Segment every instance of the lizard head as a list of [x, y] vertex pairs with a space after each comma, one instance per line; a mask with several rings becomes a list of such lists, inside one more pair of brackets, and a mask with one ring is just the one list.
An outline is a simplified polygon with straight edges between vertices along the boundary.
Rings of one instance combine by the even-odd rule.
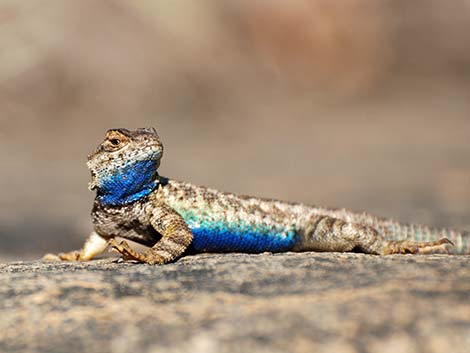
[[129, 203], [144, 197], [154, 190], [158, 182], [157, 177], [157, 172], [163, 153], [163, 147], [155, 128], [144, 128], [133, 131], [125, 129], [114, 129], [108, 130], [104, 140], [88, 158], [87, 165], [91, 172], [91, 181], [89, 185], [90, 190], [97, 190], [97, 197], [106, 204], [116, 205]]

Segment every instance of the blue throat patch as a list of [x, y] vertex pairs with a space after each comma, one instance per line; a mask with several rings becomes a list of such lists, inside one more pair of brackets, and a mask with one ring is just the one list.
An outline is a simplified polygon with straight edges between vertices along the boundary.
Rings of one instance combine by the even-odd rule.
[[158, 184], [156, 169], [157, 161], [152, 160], [139, 161], [120, 167], [113, 169], [112, 174], [102, 177], [100, 181], [96, 197], [102, 204], [107, 205], [117, 206], [129, 204], [142, 198], [154, 191]]

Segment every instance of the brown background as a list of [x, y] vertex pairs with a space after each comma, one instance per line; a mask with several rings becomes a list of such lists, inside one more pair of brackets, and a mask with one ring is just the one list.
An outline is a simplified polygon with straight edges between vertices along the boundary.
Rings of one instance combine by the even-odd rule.
[[446, 3], [438, 0], [400, 1], [347, 0], [337, 3], [326, 0], [264, 1], [90, 1], [27, 1], [3, 0], [0, 4], [0, 259], [36, 258], [45, 252], [77, 248], [90, 230], [89, 213], [93, 196], [86, 188], [89, 177], [85, 164], [87, 154], [99, 143], [106, 128], [156, 126], [166, 147], [161, 170], [163, 175], [229, 191], [364, 211], [401, 220], [470, 229], [470, 2], [463, 0]]

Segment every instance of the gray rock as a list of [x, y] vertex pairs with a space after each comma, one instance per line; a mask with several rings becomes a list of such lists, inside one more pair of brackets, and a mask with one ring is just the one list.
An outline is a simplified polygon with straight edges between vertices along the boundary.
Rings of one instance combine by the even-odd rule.
[[358, 254], [285, 253], [252, 255], [239, 254], [187, 256], [172, 264], [154, 267], [143, 264], [115, 263], [110, 258], [86, 263], [60, 263], [24, 262], [0, 264], [0, 352], [7, 352], [193, 352], [382, 352], [470, 352], [470, 256], [394, 256], [382, 257]]

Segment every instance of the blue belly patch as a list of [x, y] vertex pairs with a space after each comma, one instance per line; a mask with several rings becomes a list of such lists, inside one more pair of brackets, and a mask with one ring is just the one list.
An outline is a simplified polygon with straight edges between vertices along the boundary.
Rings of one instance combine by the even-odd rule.
[[291, 250], [296, 242], [297, 234], [292, 230], [283, 230], [270, 227], [250, 225], [241, 223], [233, 224], [221, 222], [203, 222], [200, 225], [190, 221], [188, 223], [194, 236], [192, 245], [196, 252], [236, 252], [259, 253], [267, 251], [270, 252], [281, 252]]

